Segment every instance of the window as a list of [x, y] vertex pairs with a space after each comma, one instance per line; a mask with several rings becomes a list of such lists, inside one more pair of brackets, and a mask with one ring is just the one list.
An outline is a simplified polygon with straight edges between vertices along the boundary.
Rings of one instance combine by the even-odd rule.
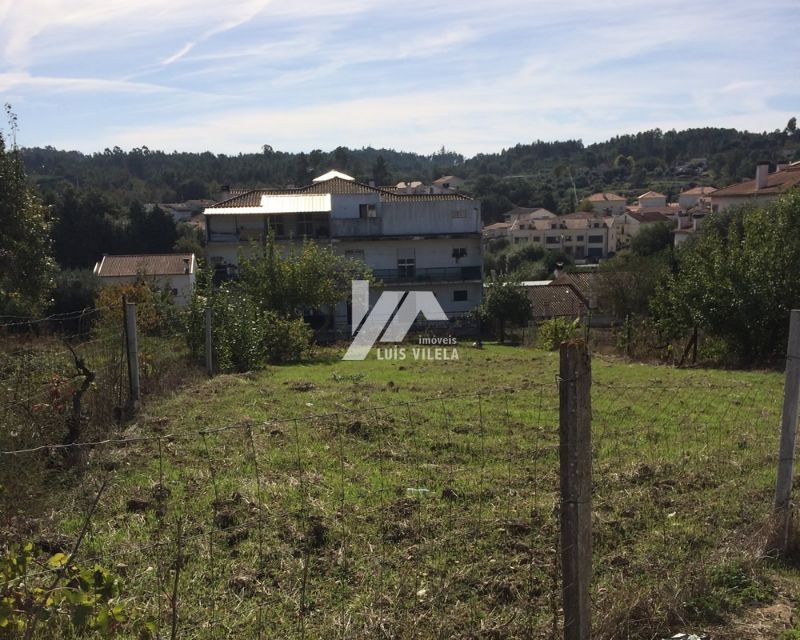
[[540, 242], [540, 236], [533, 236], [532, 241], [538, 243]]
[[571, 235], [566, 235], [562, 238], [566, 241], [571, 241], [572, 239]]
[[453, 248], [452, 257], [457, 261], [467, 255], [467, 249], [463, 247]]
[[461, 302], [468, 301], [468, 290], [453, 290], [453, 302]]
[[359, 204], [359, 216], [361, 219], [372, 218], [377, 218], [377, 212], [376, 205], [372, 204]]
[[359, 260], [364, 262], [365, 256], [364, 250], [345, 250], [345, 258]]
[[177, 297], [179, 292], [177, 288], [172, 288], [171, 290], [171, 294], [173, 297]]
[[602, 243], [603, 241], [603, 236], [601, 235], [589, 235], [588, 238], [588, 242], [591, 243]]
[[584, 238], [584, 236], [583, 235], [579, 235], [576, 237], [576, 241], [581, 242], [583, 242]]
[[462, 209], [458, 210], [453, 210], [451, 216], [454, 219], [461, 219], [466, 217], [466, 210]]
[[307, 213], [305, 214], [299, 214], [297, 220], [297, 236], [310, 236], [313, 234], [313, 230], [312, 215]]
[[268, 225], [268, 229], [272, 231], [275, 237], [284, 237], [285, 233], [284, 221], [282, 219], [274, 218], [270, 218], [267, 223]]
[[546, 238], [546, 244], [559, 244], [561, 240], [561, 237], [557, 236], [549, 236], [547, 237]]
[[402, 248], [397, 250], [397, 264], [398, 276], [404, 278], [414, 278], [416, 270], [415, 252], [414, 248]]

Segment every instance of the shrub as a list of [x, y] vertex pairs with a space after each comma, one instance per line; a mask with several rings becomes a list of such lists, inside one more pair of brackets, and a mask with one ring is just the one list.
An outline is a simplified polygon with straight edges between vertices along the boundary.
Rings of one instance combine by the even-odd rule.
[[[300, 360], [310, 347], [312, 335], [311, 328], [300, 318], [285, 318], [274, 312], [261, 310], [250, 295], [228, 288], [222, 287], [211, 295], [213, 333], [212, 338], [217, 369], [221, 372], [241, 372], [258, 369], [267, 364], [276, 364]], [[198, 295], [192, 301], [186, 317], [186, 340], [191, 353], [196, 357], [205, 354], [205, 310], [208, 300]]]
[[539, 347], [548, 350], [554, 350], [558, 349], [561, 343], [575, 336], [580, 327], [580, 318], [571, 319], [562, 317], [558, 317], [543, 321], [538, 327], [537, 340]]

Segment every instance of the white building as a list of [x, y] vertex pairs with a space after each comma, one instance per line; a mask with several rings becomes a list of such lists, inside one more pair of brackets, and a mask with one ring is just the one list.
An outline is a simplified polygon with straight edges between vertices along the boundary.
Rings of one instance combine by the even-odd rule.
[[769, 173], [769, 163], [761, 162], [756, 166], [756, 178], [716, 190], [709, 195], [712, 212], [723, 211], [731, 206], [750, 203], [763, 204], [800, 185], [800, 163], [786, 164], [778, 164], [775, 172]]
[[[241, 253], [250, 250], [253, 244], [263, 242], [270, 229], [279, 243], [300, 242], [307, 238], [331, 246], [338, 254], [363, 260], [388, 290], [416, 290], [433, 291], [445, 313], [451, 318], [467, 312], [480, 303], [482, 290], [481, 216], [479, 202], [454, 192], [442, 194], [408, 193], [361, 184], [351, 177], [334, 171], [315, 179], [311, 185], [290, 189], [256, 189], [209, 207], [204, 212], [207, 231], [207, 253], [209, 261], [218, 271], [235, 274]], [[337, 323], [342, 321], [346, 311], [341, 309], [337, 311]], [[374, 299], [381, 292], [373, 291]]]
[[618, 194], [603, 192], [598, 192], [587, 197], [586, 201], [591, 204], [592, 211], [596, 213], [611, 215], [619, 215], [625, 212], [627, 204], [626, 199]]
[[93, 271], [103, 285], [131, 284], [141, 279], [151, 282], [157, 287], [170, 293], [176, 305], [182, 306], [188, 304], [195, 286], [197, 264], [194, 253], [188, 254], [150, 254], [128, 255], [105, 255], [95, 266]]

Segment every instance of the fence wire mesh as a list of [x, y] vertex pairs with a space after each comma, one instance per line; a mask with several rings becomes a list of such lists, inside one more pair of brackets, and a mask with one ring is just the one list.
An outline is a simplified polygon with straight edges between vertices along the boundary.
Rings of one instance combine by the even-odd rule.
[[[28, 537], [46, 554], [70, 550], [103, 486], [75, 561], [105, 566], [123, 577], [127, 630], [134, 634], [149, 624], [158, 637], [347, 638], [556, 637], [562, 628], [558, 512], [559, 399], [555, 376], [552, 382], [523, 381], [514, 388], [469, 395], [448, 395], [375, 407], [358, 399], [358, 381], [351, 381], [355, 409], [315, 415], [276, 417], [270, 402], [250, 412], [253, 417], [230, 424], [210, 424], [199, 416], [197, 428], [176, 432], [158, 416], [145, 417], [94, 441], [65, 446], [59, 439], [17, 448], [6, 438], [0, 457], [4, 538]], [[673, 384], [650, 380], [640, 385], [622, 386], [596, 382], [593, 387], [594, 561], [593, 605], [599, 637], [609, 637], [641, 616], [658, 614], [661, 591], [679, 590], [688, 563], [738, 545], [765, 523], [770, 512], [780, 413], [780, 390], [757, 385]], [[52, 571], [45, 564], [28, 575], [30, 583], [50, 578]], [[63, 456], [78, 449], [81, 464], [64, 469]], [[20, 483], [26, 469], [39, 470]]]

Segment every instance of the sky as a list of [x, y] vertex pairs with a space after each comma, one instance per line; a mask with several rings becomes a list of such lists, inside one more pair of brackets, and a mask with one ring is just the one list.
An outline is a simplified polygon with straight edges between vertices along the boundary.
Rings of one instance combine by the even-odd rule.
[[399, 2], [377, 0], [31, 0], [0, 0], [0, 100], [11, 105], [18, 118], [17, 144], [24, 147], [48, 145], [91, 153], [114, 147], [235, 154], [261, 151], [263, 144], [287, 152], [371, 147], [430, 154], [444, 147], [469, 157], [539, 140], [581, 139], [586, 144], [637, 131], [713, 126], [760, 132], [781, 129], [800, 112], [800, 0], [570, 0], [566, 2], [531, 0], [406, 0]]

